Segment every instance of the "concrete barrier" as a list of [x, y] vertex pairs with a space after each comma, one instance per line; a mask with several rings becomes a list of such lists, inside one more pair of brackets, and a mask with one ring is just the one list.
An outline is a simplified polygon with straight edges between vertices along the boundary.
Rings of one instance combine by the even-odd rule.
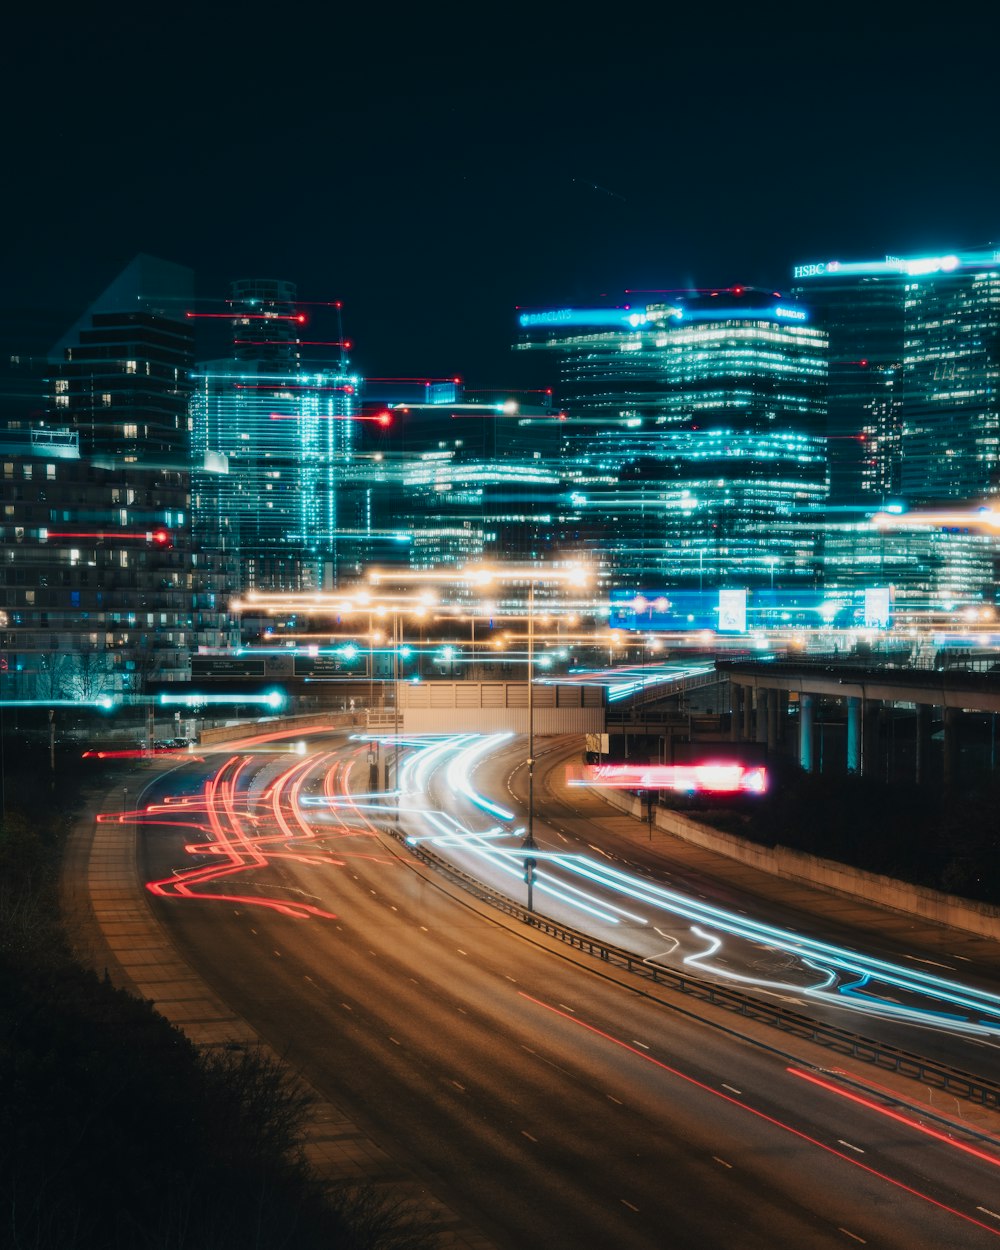
[[[1000, 941], [1000, 907], [965, 899], [780, 846], [769, 848], [737, 835], [721, 832], [670, 809], [655, 808], [655, 826], [665, 832], [759, 870], [898, 912]], [[643, 801], [627, 793], [598, 788], [597, 793], [610, 805], [639, 819], [645, 819], [646, 807]]]
[[199, 745], [212, 745], [219, 742], [233, 741], [270, 733], [280, 733], [286, 730], [291, 734], [296, 728], [322, 724], [332, 729], [362, 725], [363, 718], [362, 714], [317, 712], [311, 715], [270, 718], [228, 726], [220, 726], [203, 730], [199, 735]]

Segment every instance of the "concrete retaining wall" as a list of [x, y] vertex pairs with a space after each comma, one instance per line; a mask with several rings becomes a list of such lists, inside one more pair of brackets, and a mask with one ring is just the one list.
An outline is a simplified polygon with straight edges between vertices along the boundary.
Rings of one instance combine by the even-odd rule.
[[321, 712], [310, 715], [270, 718], [228, 726], [222, 726], [203, 730], [199, 735], [199, 745], [209, 745], [223, 741], [237, 740], [272, 733], [279, 733], [286, 730], [291, 734], [296, 728], [321, 724], [332, 729], [362, 724], [364, 718], [347, 713], [331, 713]]
[[[657, 807], [654, 814], [656, 827], [689, 842], [757, 869], [896, 911], [1000, 941], [1000, 907], [964, 899], [779, 846], [772, 849], [738, 836], [714, 830], [677, 812]], [[627, 793], [598, 788], [598, 793], [612, 806], [639, 819], [646, 819], [645, 802]]]

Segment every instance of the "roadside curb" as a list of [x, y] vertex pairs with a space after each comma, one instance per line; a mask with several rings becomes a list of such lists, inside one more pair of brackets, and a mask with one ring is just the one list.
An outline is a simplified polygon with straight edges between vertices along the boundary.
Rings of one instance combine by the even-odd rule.
[[[61, 905], [68, 936], [78, 959], [114, 984], [154, 1004], [157, 1011], [187, 1035], [198, 1047], [256, 1047], [278, 1060], [282, 1060], [243, 1018], [233, 1012], [178, 953], [153, 913], [138, 877], [136, 859], [136, 826], [122, 811], [121, 784], [86, 793], [86, 813], [75, 821], [67, 842], [60, 886]], [[367, 1184], [401, 1202], [436, 1237], [439, 1250], [495, 1250], [495, 1244], [468, 1226], [374, 1142], [334, 1103], [312, 1090], [314, 1100], [306, 1124], [303, 1145], [307, 1160], [323, 1179], [336, 1184]], [[138, 802], [156, 773], [129, 774]], [[117, 820], [98, 821], [97, 812], [120, 814]]]

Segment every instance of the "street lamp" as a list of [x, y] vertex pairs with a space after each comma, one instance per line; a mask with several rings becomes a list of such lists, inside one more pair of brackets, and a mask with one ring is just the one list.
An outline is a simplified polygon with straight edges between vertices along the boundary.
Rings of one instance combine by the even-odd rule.
[[534, 614], [535, 586], [538, 581], [560, 581], [583, 586], [587, 580], [586, 570], [581, 565], [571, 564], [561, 568], [542, 568], [515, 565], [468, 567], [461, 571], [472, 585], [485, 586], [494, 581], [528, 581], [527, 628], [527, 704], [528, 738], [527, 764], [528, 774], [528, 806], [526, 835], [521, 848], [526, 853], [523, 862], [525, 882], [527, 886], [527, 911], [533, 912], [534, 877], [537, 866], [535, 855], [537, 844], [534, 837], [534, 705], [533, 688], [534, 666]]

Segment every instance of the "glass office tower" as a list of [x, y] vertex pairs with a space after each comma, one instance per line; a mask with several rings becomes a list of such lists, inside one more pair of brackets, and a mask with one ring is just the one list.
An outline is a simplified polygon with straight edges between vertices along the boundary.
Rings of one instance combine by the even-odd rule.
[[134, 259], [70, 328], [49, 354], [49, 412], [38, 412], [37, 402], [26, 398], [21, 414], [12, 396], [0, 435], [4, 503], [0, 539], [0, 646], [15, 697], [92, 700], [145, 692], [150, 682], [187, 679], [192, 649], [220, 638], [224, 623], [211, 602], [195, 598], [204, 584], [201, 555], [191, 542], [188, 406], [194, 340], [184, 311], [190, 306], [193, 273], [185, 268], [144, 255]]
[[338, 585], [346, 556], [341, 543], [340, 486], [354, 451], [358, 382], [342, 349], [321, 366], [301, 362], [298, 330], [307, 317], [294, 305], [294, 286], [274, 280], [245, 280], [232, 287], [233, 358], [199, 365], [192, 404], [194, 457], [194, 506], [199, 535], [206, 545], [224, 554], [233, 592], [318, 590]]
[[948, 499], [981, 500], [1000, 460], [1000, 254], [991, 248], [943, 255], [850, 262], [814, 262], [797, 266], [792, 273], [800, 291], [814, 307], [830, 336], [831, 364], [830, 414], [832, 502], [874, 507], [896, 494], [915, 504]]
[[522, 314], [520, 348], [558, 353], [560, 373], [559, 398], [569, 416], [563, 427], [562, 467], [578, 529], [616, 584], [761, 585], [778, 583], [814, 584], [819, 574], [819, 515], [828, 494], [825, 446], [826, 335], [812, 324], [808, 308], [751, 287], [680, 294], [670, 301], [601, 309], [568, 309]]

